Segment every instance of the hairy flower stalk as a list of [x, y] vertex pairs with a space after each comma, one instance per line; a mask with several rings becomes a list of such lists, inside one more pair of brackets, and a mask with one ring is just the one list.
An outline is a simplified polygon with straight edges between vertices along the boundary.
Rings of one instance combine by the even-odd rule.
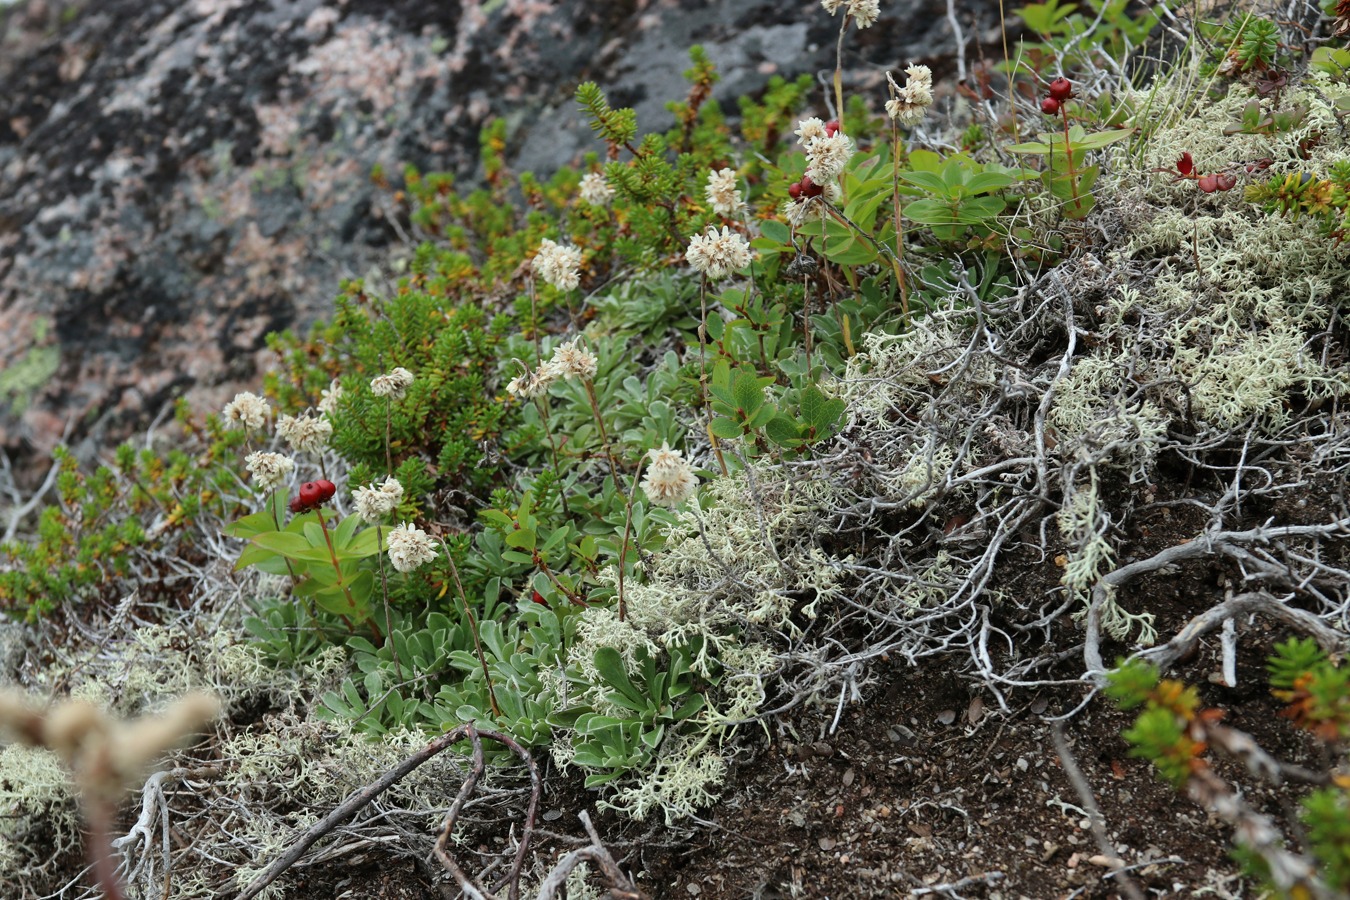
[[[353, 495], [357, 512], [365, 521], [376, 524], [377, 547], [383, 548], [385, 543], [383, 519], [396, 510], [404, 495], [404, 490], [400, 482], [392, 477], [387, 477], [380, 487], [373, 485], [357, 488]], [[383, 552], [377, 552], [383, 602], [386, 621], [386, 639], [389, 643], [399, 680], [403, 680], [397, 651], [392, 642], [392, 619], [389, 602], [387, 578]]]
[[899, 123], [912, 125], [921, 120], [932, 102], [932, 71], [926, 66], [912, 64], [906, 68], [907, 79], [904, 88], [898, 86], [888, 71], [887, 78], [892, 97], [885, 106], [891, 120], [893, 176], [892, 180], [894, 221], [896, 246], [894, 267], [900, 292], [902, 316], [909, 322], [908, 284], [903, 270], [898, 261], [904, 258], [903, 215], [903, 204], [899, 188], [902, 146], [899, 133]]
[[374, 396], [386, 398], [385, 454], [386, 458], [386, 475], [391, 476], [393, 472], [391, 441], [392, 419], [392, 402], [405, 398], [407, 389], [414, 382], [414, 375], [408, 370], [402, 367], [395, 367], [391, 372], [376, 377], [371, 383], [371, 389]]
[[462, 584], [453, 555], [442, 537], [441, 541], [465, 614], [475, 645], [476, 651], [484, 677], [490, 703], [494, 716], [501, 717], [501, 711], [495, 695], [494, 685], [483, 651], [476, 618], [473, 613], [468, 602], [466, 593]]
[[619, 480], [619, 475], [605, 425], [598, 404], [593, 382], [598, 370], [598, 358], [580, 342], [580, 338], [574, 338], [557, 346], [553, 357], [548, 364], [557, 376], [566, 379], [575, 378], [580, 381], [588, 399], [600, 434], [605, 456], [617, 487]]

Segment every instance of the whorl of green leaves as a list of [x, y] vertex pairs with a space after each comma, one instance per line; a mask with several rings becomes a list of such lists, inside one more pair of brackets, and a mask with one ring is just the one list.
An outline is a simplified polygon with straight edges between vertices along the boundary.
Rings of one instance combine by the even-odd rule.
[[606, 141], [615, 145], [623, 145], [631, 142], [636, 137], [637, 131], [636, 113], [632, 108], [613, 109], [609, 104], [603, 92], [594, 82], [585, 82], [577, 87], [576, 99], [590, 119], [591, 127]]

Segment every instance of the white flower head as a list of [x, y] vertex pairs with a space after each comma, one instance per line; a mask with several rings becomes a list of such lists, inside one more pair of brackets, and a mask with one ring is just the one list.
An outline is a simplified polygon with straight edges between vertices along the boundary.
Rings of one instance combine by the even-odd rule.
[[549, 379], [578, 377], [584, 380], [593, 380], [598, 370], [598, 357], [580, 343], [579, 337], [558, 345], [550, 362], [540, 368], [542, 373], [547, 368]]
[[710, 172], [705, 190], [705, 196], [716, 214], [724, 216], [733, 216], [739, 212], [745, 202], [739, 189], [735, 171], [730, 168], [722, 168], [721, 170]]
[[752, 256], [749, 244], [741, 234], [731, 231], [724, 225], [720, 231], [710, 225], [704, 234], [691, 236], [685, 258], [695, 270], [714, 280], [721, 279], [750, 264]]
[[404, 495], [404, 490], [400, 482], [392, 477], [387, 477], [381, 486], [372, 485], [358, 488], [352, 494], [358, 514], [367, 522], [378, 522], [396, 510]]
[[800, 121], [798, 128], [794, 133], [798, 135], [798, 143], [805, 148], [809, 148], [812, 142], [817, 139], [827, 137], [826, 123], [818, 117], [809, 117]]
[[607, 206], [612, 200], [616, 191], [610, 186], [605, 175], [597, 172], [590, 172], [583, 177], [579, 186], [579, 196], [582, 201], [593, 206]]
[[326, 447], [333, 432], [333, 425], [327, 418], [307, 416], [295, 417], [284, 415], [277, 420], [277, 433], [286, 440], [295, 452], [318, 454]]
[[533, 270], [547, 282], [560, 290], [567, 291], [575, 289], [579, 284], [579, 269], [581, 261], [581, 251], [574, 246], [558, 244], [549, 239], [543, 239], [531, 265]]
[[333, 379], [329, 387], [321, 392], [321, 398], [317, 406], [318, 410], [323, 413], [331, 416], [335, 413], [337, 405], [343, 395], [343, 390], [338, 379]]
[[410, 572], [435, 559], [438, 555], [433, 538], [421, 529], [407, 522], [390, 530], [387, 539], [389, 558], [395, 569], [404, 573]]
[[869, 27], [877, 21], [880, 11], [879, 0], [822, 0], [822, 7], [832, 15], [836, 15], [841, 8], [846, 8], [846, 15], [852, 17], [858, 28], [862, 29]]
[[391, 372], [377, 376], [371, 382], [371, 389], [376, 397], [387, 397], [393, 400], [401, 400], [406, 395], [407, 389], [414, 381], [414, 374], [402, 367], [395, 367]]
[[666, 442], [661, 448], [648, 451], [649, 464], [641, 485], [644, 492], [652, 503], [659, 506], [672, 507], [689, 498], [697, 488], [698, 479], [691, 465], [683, 459], [681, 451], [670, 449]]
[[903, 87], [898, 86], [888, 71], [887, 77], [893, 96], [886, 104], [886, 110], [889, 116], [902, 124], [912, 126], [921, 121], [927, 109], [933, 103], [931, 70], [926, 66], [912, 64], [906, 68], [907, 80]]
[[836, 179], [843, 170], [855, 152], [853, 141], [840, 130], [831, 135], [826, 135], [812, 140], [806, 149], [808, 164], [805, 174], [815, 183], [823, 186]]
[[526, 364], [519, 360], [515, 360], [522, 368], [522, 372], [506, 384], [506, 391], [520, 399], [530, 399], [545, 394], [549, 388], [559, 376], [559, 372], [550, 361], [542, 364], [536, 369], [531, 371]]
[[295, 467], [294, 460], [280, 453], [259, 451], [248, 454], [245, 460], [247, 470], [252, 476], [258, 487], [265, 491], [271, 491], [278, 487]]
[[249, 431], [257, 431], [264, 427], [271, 409], [264, 400], [251, 392], [240, 392], [221, 410], [228, 427], [241, 427]]
[[849, 0], [848, 7], [849, 14], [853, 17], [856, 26], [860, 29], [868, 28], [878, 20], [880, 13], [880, 7], [879, 0]]

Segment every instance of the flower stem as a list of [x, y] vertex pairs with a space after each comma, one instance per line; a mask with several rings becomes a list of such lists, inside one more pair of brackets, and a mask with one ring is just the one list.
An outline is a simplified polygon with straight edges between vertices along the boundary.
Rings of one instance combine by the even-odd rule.
[[442, 536], [442, 544], [458, 591], [474, 642], [478, 658], [484, 675], [490, 703], [494, 717], [500, 718], [502, 714], [496, 698], [493, 682], [486, 661], [480, 638], [476, 620], [471, 610], [455, 563], [449, 547]]
[[[902, 224], [902, 205], [899, 187], [899, 179], [901, 147], [898, 124], [893, 118], [891, 122], [893, 147], [893, 202], [896, 248], [895, 252], [898, 259], [904, 259], [904, 248]], [[909, 298], [907, 281], [904, 276], [903, 269], [897, 265], [895, 269], [900, 293], [902, 314], [908, 325], [909, 319]]]
[[1072, 201], [1075, 214], [1079, 212], [1081, 207], [1077, 187], [1077, 178], [1072, 157], [1072, 148], [1070, 142], [1070, 127], [1067, 106], [1067, 102], [1062, 102], [1060, 106], [1065, 142], [1066, 165], [1069, 176]]
[[393, 633], [387, 583], [387, 577], [384, 562], [384, 538], [381, 524], [376, 523], [377, 539], [377, 550], [376, 555], [378, 559], [383, 602], [386, 624], [386, 640], [390, 649], [398, 680], [403, 680], [398, 652], [392, 638]]
[[[350, 609], [355, 615], [359, 610], [353, 596], [351, 595], [349, 586], [343, 577], [342, 571], [330, 536], [326, 521], [321, 508], [317, 508], [315, 512], [327, 545], [333, 566], [337, 575], [337, 582], [342, 588]], [[375, 638], [380, 639], [378, 628], [372, 620], [371, 628]]]
[[707, 329], [707, 276], [703, 275], [700, 280], [700, 298], [701, 318], [699, 330], [700, 368], [699, 378], [702, 403], [708, 415], [706, 428], [712, 449], [718, 461], [723, 476], [729, 475], [728, 470], [716, 436], [712, 430], [713, 415], [708, 396], [708, 379], [706, 361]]
[[619, 483], [619, 475], [601, 413], [600, 412], [592, 381], [584, 378], [582, 382], [601, 436], [602, 443], [611, 474], [617, 487]]
[[626, 558], [631, 534], [632, 520], [632, 511], [645, 455], [638, 459], [637, 468], [632, 477], [633, 481], [628, 500], [626, 510], [625, 527], [619, 557], [617, 593], [617, 612], [619, 621], [623, 622], [626, 618], [625, 580], [626, 568]]

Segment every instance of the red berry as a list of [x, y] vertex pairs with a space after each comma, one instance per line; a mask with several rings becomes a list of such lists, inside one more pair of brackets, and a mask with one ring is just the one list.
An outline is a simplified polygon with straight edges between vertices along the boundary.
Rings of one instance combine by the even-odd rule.
[[314, 482], [320, 488], [321, 496], [321, 502], [326, 502], [332, 499], [336, 492], [336, 487], [334, 483], [326, 479], [321, 479]]
[[1199, 176], [1198, 183], [1200, 190], [1206, 193], [1214, 193], [1219, 187], [1218, 178], [1212, 174]]
[[1072, 92], [1072, 83], [1067, 79], [1062, 76], [1053, 80], [1048, 87], [1050, 98], [1062, 103], [1070, 99]]
[[1192, 155], [1188, 152], [1184, 152], [1176, 164], [1176, 168], [1181, 175], [1186, 176], [1192, 175], [1194, 171], [1194, 165]]
[[305, 511], [305, 507], [302, 502], [301, 498], [297, 496], [291, 499], [288, 505], [291, 512], [295, 514], [298, 514]]
[[1052, 97], [1048, 97], [1042, 100], [1040, 107], [1043, 113], [1049, 115], [1059, 114], [1061, 103]]
[[548, 607], [549, 605], [545, 598], [536, 590], [532, 592], [532, 599], [534, 603]]
[[298, 498], [304, 508], [312, 508], [322, 503], [322, 489], [316, 482], [306, 482], [301, 485], [298, 494]]
[[1219, 191], [1227, 191], [1233, 188], [1237, 182], [1236, 176], [1226, 173], [1215, 175], [1216, 184]]
[[841, 123], [837, 118], [826, 123], [825, 126], [826, 135], [832, 137], [841, 130]]
[[805, 197], [810, 198], [818, 197], [822, 195], [824, 191], [823, 186], [818, 185], [809, 177], [804, 175], [800, 182], [802, 189], [802, 193]]
[[803, 189], [801, 183], [794, 183], [789, 186], [788, 191], [789, 195], [793, 200], [797, 200], [801, 197]]

